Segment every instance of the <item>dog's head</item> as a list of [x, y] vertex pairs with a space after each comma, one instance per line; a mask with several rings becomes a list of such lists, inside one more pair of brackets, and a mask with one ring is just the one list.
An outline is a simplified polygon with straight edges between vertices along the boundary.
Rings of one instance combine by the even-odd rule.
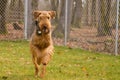
[[55, 18], [56, 13], [54, 12], [56, 11], [35, 11], [33, 12], [34, 18], [34, 20], [37, 27], [37, 33], [41, 35], [42, 34], [48, 34], [50, 32], [51, 26], [51, 21], [50, 20]]

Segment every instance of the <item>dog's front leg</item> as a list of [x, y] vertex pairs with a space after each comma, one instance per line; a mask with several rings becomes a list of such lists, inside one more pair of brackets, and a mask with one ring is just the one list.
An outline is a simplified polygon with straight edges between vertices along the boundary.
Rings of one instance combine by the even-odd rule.
[[42, 67], [42, 71], [40, 75], [41, 78], [43, 78], [46, 72], [46, 68], [47, 64], [43, 64]]
[[37, 63], [37, 58], [33, 56], [33, 58], [32, 58], [35, 68], [35, 76], [37, 77], [38, 76], [39, 68], [38, 64]]

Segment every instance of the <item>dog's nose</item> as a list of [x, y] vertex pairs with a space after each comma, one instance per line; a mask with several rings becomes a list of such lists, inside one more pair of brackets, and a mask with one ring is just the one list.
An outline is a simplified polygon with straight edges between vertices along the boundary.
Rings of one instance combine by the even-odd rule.
[[43, 28], [43, 32], [46, 32], [47, 28], [48, 27], [44, 25]]
[[47, 26], [45, 25], [44, 24], [43, 29], [47, 29]]
[[45, 24], [42, 29], [44, 31], [42, 32], [46, 34], [49, 33], [49, 30], [47, 26]]

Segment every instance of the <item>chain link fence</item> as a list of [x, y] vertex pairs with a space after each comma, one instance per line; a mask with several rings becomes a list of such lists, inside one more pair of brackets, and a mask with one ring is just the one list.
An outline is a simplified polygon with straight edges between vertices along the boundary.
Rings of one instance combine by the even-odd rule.
[[23, 1], [21, 0], [0, 0], [0, 40], [10, 40], [23, 39], [24, 37], [24, 8]]
[[[31, 15], [34, 10], [55, 10], [57, 13], [56, 19], [52, 20], [53, 28], [53, 36], [54, 44], [57, 45], [64, 45], [65, 40], [66, 41], [66, 45], [70, 48], [74, 48], [75, 47], [97, 52], [105, 52], [113, 54], [114, 54], [116, 49], [119, 54], [120, 54], [120, 37], [119, 39], [120, 33], [120, 21], [119, 19], [118, 22], [118, 32], [116, 32], [117, 28], [116, 29], [117, 21], [117, 16], [120, 20], [120, 15], [118, 17], [117, 14], [117, 6], [118, 0], [0, 0], [0, 40], [4, 40], [29, 39], [34, 29], [33, 28], [32, 15]], [[67, 29], [65, 26], [65, 20], [67, 24]], [[118, 38], [118, 41], [115, 39]], [[116, 44], [116, 40], [117, 42], [117, 47]]]
[[[116, 40], [118, 36], [119, 37], [119, 26], [118, 28], [118, 32], [116, 32], [116, 20], [118, 16], [117, 15], [117, 1], [119, 0], [81, 0], [81, 2], [75, 1], [75, 4], [77, 8], [77, 4], [81, 4], [79, 6], [79, 10], [81, 10], [81, 13], [79, 13], [80, 18], [77, 18], [77, 21], [74, 22], [74, 19], [73, 21], [73, 25], [70, 31], [70, 37], [68, 42], [69, 46], [78, 47], [88, 50], [98, 52], [108, 52], [106, 53], [116, 54], [120, 52], [120, 47], [119, 38], [117, 42], [116, 44]], [[79, 20], [79, 24], [77, 23], [75, 23]], [[115, 53], [116, 49], [118, 51]], [[116, 47], [114, 46], [119, 45]], [[76, 8], [75, 8], [76, 10], [78, 9]], [[80, 6], [81, 5], [83, 6]], [[76, 27], [78, 28], [75, 28]]]
[[[81, 0], [81, 5], [80, 3], [82, 9], [81, 10], [80, 19], [79, 24], [80, 22], [79, 26], [76, 27], [78, 28], [74, 28], [74, 24], [71, 30], [70, 38], [69, 40], [70, 44], [74, 46], [74, 44], [77, 48], [79, 46], [81, 48], [92, 51], [102, 52], [106, 52], [114, 54], [115, 52], [115, 47], [116, 43], [115, 45], [116, 37], [116, 25], [117, 9], [117, 0]], [[118, 52], [120, 52], [120, 47], [119, 49], [120, 44], [118, 40]], [[77, 3], [78, 2], [74, 3], [77, 4]], [[119, 32], [118, 34], [120, 35]], [[78, 18], [77, 20], [79, 20]], [[77, 24], [76, 22], [75, 24]]]

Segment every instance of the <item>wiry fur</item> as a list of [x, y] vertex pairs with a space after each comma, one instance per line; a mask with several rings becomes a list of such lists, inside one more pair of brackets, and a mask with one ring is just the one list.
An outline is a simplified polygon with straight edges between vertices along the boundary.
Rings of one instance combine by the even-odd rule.
[[[55, 14], [55, 12], [49, 11], [36, 11], [33, 13], [34, 15], [35, 20], [38, 20], [39, 29], [40, 27], [41, 31], [42, 31], [43, 31], [42, 34], [41, 35], [37, 35], [36, 32], [37, 31], [36, 29], [32, 35], [30, 43], [30, 48], [32, 55], [32, 59], [35, 66], [35, 74], [37, 77], [39, 70], [39, 65], [41, 64], [43, 65], [41, 73], [40, 77], [41, 76], [42, 78], [45, 74], [46, 66], [50, 60], [52, 55], [53, 55], [53, 50], [54, 50], [51, 34], [51, 25], [50, 20], [45, 17], [50, 17], [50, 18], [54, 17], [51, 15]], [[43, 29], [42, 26], [45, 27], [42, 25], [45, 25], [50, 32], [46, 34], [45, 31], [46, 31], [48, 30], [44, 30], [44, 31], [42, 29]], [[44, 19], [41, 19], [42, 18]]]

